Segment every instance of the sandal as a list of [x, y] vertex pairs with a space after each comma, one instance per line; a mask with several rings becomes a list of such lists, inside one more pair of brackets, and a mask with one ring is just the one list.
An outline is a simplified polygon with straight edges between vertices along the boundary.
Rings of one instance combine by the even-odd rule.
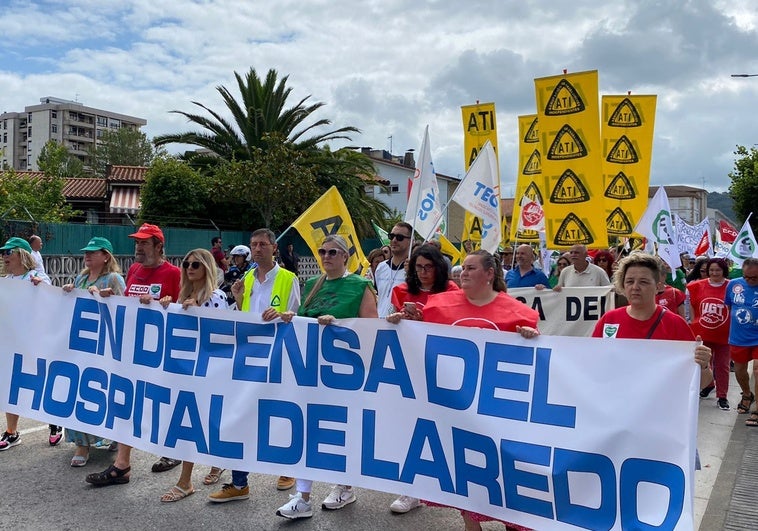
[[168, 491], [161, 496], [160, 501], [163, 502], [174, 502], [179, 501], [191, 495], [195, 492], [194, 488], [190, 486], [188, 490], [183, 489], [177, 485], [175, 485]]
[[97, 486], [106, 486], [116, 484], [124, 484], [130, 482], [130, 477], [126, 474], [129, 474], [131, 467], [129, 466], [123, 469], [120, 469], [112, 465], [102, 472], [90, 474], [85, 478], [86, 482]]
[[73, 467], [83, 467], [87, 464], [89, 455], [74, 455], [71, 459], [70, 466]]
[[204, 485], [213, 485], [219, 482], [221, 474], [226, 470], [221, 468], [213, 466], [210, 471], [205, 477], [203, 481]]
[[749, 413], [750, 407], [755, 400], [754, 394], [752, 392], [748, 395], [742, 392], [742, 397], [737, 407], [738, 413], [742, 414]]
[[745, 421], [745, 425], [749, 427], [758, 427], [758, 410], [753, 410], [755, 411], [750, 412], [750, 417]]
[[174, 459], [167, 457], [161, 457], [158, 461], [153, 464], [151, 470], [155, 473], [168, 471], [181, 464], [181, 460]]

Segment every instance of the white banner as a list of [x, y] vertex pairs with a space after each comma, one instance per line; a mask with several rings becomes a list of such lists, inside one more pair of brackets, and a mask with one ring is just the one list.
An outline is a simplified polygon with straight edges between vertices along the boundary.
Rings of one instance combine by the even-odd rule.
[[[512, 333], [410, 322], [391, 325], [380, 319], [345, 320], [324, 328], [311, 319], [296, 318], [291, 324], [258, 322], [253, 314], [139, 304], [136, 299], [119, 297], [100, 299], [78, 289], [68, 294], [54, 288], [0, 278], [0, 409], [119, 440], [153, 453], [229, 468], [302, 477], [409, 495], [467, 509], [539, 529], [636, 529], [643, 522], [665, 529], [691, 530], [699, 372], [692, 360], [693, 343], [620, 340], [542, 336], [528, 341]], [[30, 334], [30, 323], [45, 323], [44, 332]]]
[[709, 231], [709, 220], [707, 217], [700, 222], [693, 226], [688, 224], [677, 214], [673, 214], [674, 223], [678, 247], [680, 253], [687, 253], [692, 256], [696, 256], [696, 250], [705, 232]]
[[538, 312], [540, 316], [538, 327], [542, 334], [581, 337], [587, 337], [591, 335], [596, 323], [603, 314], [615, 307], [614, 292], [612, 286], [565, 288], [558, 292], [550, 290], [537, 290], [533, 288], [508, 288], [508, 294], [516, 298]]

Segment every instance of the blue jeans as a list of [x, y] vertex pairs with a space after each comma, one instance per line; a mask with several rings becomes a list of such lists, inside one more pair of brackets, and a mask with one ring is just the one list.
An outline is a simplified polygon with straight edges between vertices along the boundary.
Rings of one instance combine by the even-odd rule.
[[232, 481], [233, 485], [239, 487], [243, 487], [248, 486], [248, 472], [242, 471], [232, 470]]

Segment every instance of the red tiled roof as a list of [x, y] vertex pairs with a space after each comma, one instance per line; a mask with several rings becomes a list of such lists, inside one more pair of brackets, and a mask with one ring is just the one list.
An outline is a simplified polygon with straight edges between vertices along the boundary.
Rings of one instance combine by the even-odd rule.
[[81, 199], [104, 199], [106, 195], [106, 180], [101, 178], [84, 178], [79, 177], [75, 178], [66, 178], [63, 190], [63, 194], [66, 199], [78, 198]]
[[18, 170], [14, 170], [16, 175], [17, 175], [30, 178], [37, 179], [44, 177], [44, 172], [38, 171]]
[[149, 168], [142, 166], [136, 166], [114, 165], [109, 168], [110, 170], [106, 176], [106, 179], [111, 182], [117, 181], [122, 182], [144, 183], [145, 179], [145, 175]]

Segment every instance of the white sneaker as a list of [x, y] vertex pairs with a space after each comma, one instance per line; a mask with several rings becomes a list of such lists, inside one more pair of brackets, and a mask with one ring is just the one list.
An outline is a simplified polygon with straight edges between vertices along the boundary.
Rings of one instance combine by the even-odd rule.
[[421, 506], [419, 499], [404, 495], [400, 495], [390, 506], [390, 510], [394, 513], [398, 513], [402, 514], [410, 511]]
[[334, 510], [342, 508], [347, 505], [356, 501], [355, 495], [351, 486], [341, 485], [335, 485], [325, 500], [323, 501], [322, 506], [325, 509]]
[[290, 519], [307, 518], [312, 517], [313, 513], [312, 508], [312, 504], [308, 501], [304, 500], [301, 493], [299, 492], [295, 495], [290, 495], [287, 503], [282, 506], [276, 511], [276, 515]]

